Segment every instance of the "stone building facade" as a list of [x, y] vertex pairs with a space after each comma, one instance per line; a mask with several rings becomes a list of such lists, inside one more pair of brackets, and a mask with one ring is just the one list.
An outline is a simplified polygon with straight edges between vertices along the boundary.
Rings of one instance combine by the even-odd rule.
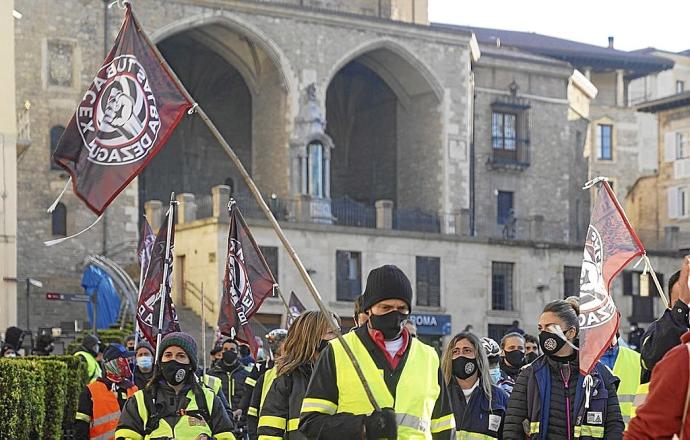
[[[426, 0], [179, 0], [132, 1], [140, 22], [188, 90], [209, 115], [253, 177], [328, 300], [338, 312], [346, 316], [368, 270], [386, 262], [399, 263], [410, 275], [421, 299], [418, 309], [430, 316], [451, 316], [453, 331], [469, 323], [482, 332], [497, 332], [515, 318], [531, 323], [543, 302], [572, 292], [578, 281], [582, 231], [588, 219], [589, 196], [578, 188], [593, 172], [593, 162], [577, 160], [587, 153], [593, 137], [587, 118], [622, 117], [588, 107], [599, 85], [573, 69], [573, 60], [479, 40], [471, 30], [428, 23]], [[136, 273], [135, 252], [139, 222], [148, 200], [167, 200], [173, 190], [186, 202], [177, 241], [176, 298], [183, 307], [195, 307], [184, 295], [185, 282], [204, 283], [217, 300], [226, 236], [218, 197], [231, 193], [253, 221], [260, 244], [275, 248], [277, 240], [257, 218], [255, 206], [237, 171], [197, 116], [187, 116], [164, 149], [110, 207], [105, 218], [89, 232], [56, 247], [44, 248], [43, 241], [83, 230], [95, 217], [68, 190], [56, 215], [45, 211], [66, 183], [67, 175], [50, 164], [51, 150], [116, 34], [123, 12], [98, 0], [63, 2], [15, 0], [24, 17], [15, 28], [16, 102], [30, 101], [31, 143], [17, 166], [18, 222], [18, 277], [44, 281], [30, 301], [31, 321], [37, 327], [84, 318], [84, 307], [45, 301], [41, 294], [50, 291], [78, 293], [85, 257], [102, 253]], [[279, 278], [284, 290], [301, 288], [281, 249], [266, 249], [281, 268]], [[667, 273], [676, 262], [668, 254], [659, 263]], [[279, 314], [280, 305], [271, 299], [265, 314]], [[494, 134], [494, 114], [502, 114], [500, 135]], [[161, 210], [148, 210], [150, 222], [158, 223]], [[504, 130], [513, 113], [515, 133]], [[18, 321], [26, 319], [20, 294]], [[622, 314], [631, 314], [626, 301], [621, 301]], [[514, 219], [514, 227], [505, 228], [507, 218]], [[504, 151], [497, 153], [497, 137]]]

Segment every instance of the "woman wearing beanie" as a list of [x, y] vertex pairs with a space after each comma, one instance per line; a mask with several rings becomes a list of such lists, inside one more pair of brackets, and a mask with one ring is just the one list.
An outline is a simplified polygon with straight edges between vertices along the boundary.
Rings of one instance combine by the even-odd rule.
[[445, 381], [447, 386], [454, 415], [458, 438], [501, 438], [503, 423], [508, 400], [508, 394], [500, 388], [492, 383], [491, 375], [489, 369], [489, 361], [484, 349], [483, 344], [474, 334], [462, 332], [452, 338], [443, 355], [442, 366]]
[[165, 336], [161, 342], [157, 361], [152, 379], [144, 389], [137, 392], [125, 405], [115, 435], [115, 439], [147, 439], [170, 438], [203, 440], [208, 439], [236, 439], [232, 433], [232, 424], [220, 401], [211, 390], [199, 383], [194, 373], [197, 367], [197, 348], [194, 339], [188, 334], [181, 332], [173, 332]]
[[146, 385], [151, 379], [153, 376], [153, 365], [154, 351], [150, 344], [145, 341], [141, 341], [137, 346], [135, 352], [134, 382], [139, 389], [144, 389]]
[[388, 265], [374, 269], [369, 273], [362, 299], [362, 309], [368, 316], [367, 323], [342, 337], [356, 359], [376, 401], [381, 410], [375, 411], [343, 344], [338, 340], [331, 341], [317, 362], [302, 405], [299, 430], [309, 438], [324, 440], [399, 438], [419, 438], [442, 440], [455, 438], [455, 422], [440, 367], [439, 357], [433, 348], [412, 337], [402, 324], [411, 312], [412, 288], [408, 277], [396, 266]]
[[298, 431], [299, 420], [302, 403], [311, 375], [313, 366], [319, 355], [335, 336], [328, 321], [329, 317], [318, 311], [308, 311], [301, 314], [289, 329], [281, 357], [277, 359], [275, 365], [277, 376], [265, 397], [261, 407], [258, 428], [258, 440], [286, 439], [307, 439], [304, 435]]
[[545, 355], [540, 357], [520, 371], [509, 402], [503, 434], [505, 440], [544, 439], [560, 439], [571, 440], [576, 438], [583, 440], [604, 438], [610, 440], [622, 439], [624, 426], [616, 392], [618, 380], [604, 365], [599, 362], [591, 373], [594, 381], [590, 395], [589, 408], [585, 408], [586, 401], [583, 390], [584, 377], [579, 371], [579, 362], [577, 349], [579, 328], [579, 298], [572, 297], [565, 300], [556, 300], [546, 305], [538, 321], [539, 343]]

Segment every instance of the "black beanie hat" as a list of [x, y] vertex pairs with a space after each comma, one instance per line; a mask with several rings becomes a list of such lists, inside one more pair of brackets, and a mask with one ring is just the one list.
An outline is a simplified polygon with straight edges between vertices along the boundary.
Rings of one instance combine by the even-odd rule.
[[166, 335], [162, 340], [159, 351], [158, 360], [160, 361], [166, 348], [173, 346], [178, 346], [184, 350], [189, 358], [193, 370], [197, 369], [198, 360], [197, 355], [197, 346], [195, 341], [191, 335], [183, 332], [173, 332]]
[[379, 302], [388, 299], [398, 299], [404, 301], [408, 306], [411, 312], [412, 294], [412, 289], [411, 284], [408, 278], [397, 266], [391, 265], [384, 265], [371, 271], [368, 276], [365, 290], [362, 296], [362, 310], [367, 311], [374, 305]]

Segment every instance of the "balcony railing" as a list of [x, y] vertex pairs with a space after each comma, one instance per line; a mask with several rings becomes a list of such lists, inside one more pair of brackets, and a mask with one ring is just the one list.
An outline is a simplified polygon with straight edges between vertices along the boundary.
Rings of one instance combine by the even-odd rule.
[[497, 239], [508, 240], [531, 241], [542, 242], [565, 243], [569, 243], [571, 239], [568, 225], [562, 222], [550, 221], [544, 220], [543, 216], [536, 215], [528, 218], [516, 218], [508, 219], [504, 225], [496, 224], [488, 231], [490, 236]]

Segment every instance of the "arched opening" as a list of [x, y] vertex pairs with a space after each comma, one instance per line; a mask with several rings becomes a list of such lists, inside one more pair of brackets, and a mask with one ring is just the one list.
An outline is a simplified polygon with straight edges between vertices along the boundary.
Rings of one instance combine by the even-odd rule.
[[441, 211], [443, 174], [440, 167], [443, 159], [443, 127], [439, 89], [436, 83], [428, 79], [428, 74], [414, 58], [402, 48], [382, 44], [372, 49], [360, 52], [342, 65], [332, 77], [326, 92], [327, 133], [333, 140], [331, 167], [331, 192], [334, 209], [344, 200], [349, 203], [353, 200], [368, 209], [373, 207], [377, 200], [392, 200], [397, 213], [416, 211], [437, 215]]
[[67, 211], [66, 206], [62, 203], [58, 203], [55, 208], [51, 215], [51, 231], [53, 236], [67, 236]]
[[[287, 131], [284, 125], [287, 102], [287, 93], [282, 73], [269, 54], [256, 39], [224, 24], [214, 22], [167, 36], [157, 44], [161, 52], [194, 99], [206, 112], [264, 193], [283, 195], [287, 186], [287, 153], [279, 146], [287, 144]], [[149, 200], [168, 200], [171, 191], [195, 194], [198, 205], [210, 206], [211, 187], [231, 183], [233, 195], [239, 202], [251, 203], [249, 193], [238, 170], [203, 122], [198, 116], [186, 116], [176, 130], [166, 146], [151, 162], [139, 178], [139, 192], [140, 208]]]

